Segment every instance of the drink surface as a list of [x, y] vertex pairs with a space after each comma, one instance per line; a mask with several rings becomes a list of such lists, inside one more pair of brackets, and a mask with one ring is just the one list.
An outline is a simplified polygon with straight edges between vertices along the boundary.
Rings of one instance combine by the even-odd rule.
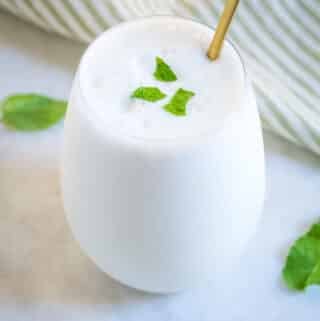
[[[184, 139], [188, 137], [205, 134], [217, 130], [227, 116], [239, 108], [244, 94], [244, 73], [243, 66], [238, 54], [230, 43], [226, 42], [219, 58], [215, 61], [210, 61], [205, 54], [213, 34], [212, 30], [195, 22], [171, 17], [152, 18], [117, 26], [100, 36], [90, 48], [82, 60], [80, 68], [80, 86], [91, 116], [98, 122], [102, 121], [105, 128], [117, 135], [127, 135], [143, 139]], [[187, 104], [185, 116], [176, 116], [164, 110], [163, 106], [167, 104], [179, 87], [196, 93]], [[138, 99], [132, 98], [131, 93], [140, 86], [150, 86], [158, 88], [168, 96], [154, 103]], [[156, 57], [161, 57], [172, 69], [177, 77], [177, 81], [163, 82], [156, 79], [153, 74], [156, 67]]]

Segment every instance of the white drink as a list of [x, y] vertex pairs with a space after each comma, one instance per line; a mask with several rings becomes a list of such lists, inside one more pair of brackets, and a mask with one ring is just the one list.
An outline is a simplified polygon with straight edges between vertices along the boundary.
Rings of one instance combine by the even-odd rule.
[[[107, 31], [90, 46], [81, 61], [72, 92], [66, 122], [62, 181], [66, 213], [73, 232], [82, 247], [100, 268], [119, 281], [136, 288], [157, 292], [177, 291], [209, 279], [236, 260], [254, 232], [261, 212], [264, 194], [264, 161], [261, 129], [254, 97], [238, 54], [230, 44], [226, 42], [218, 61], [212, 62], [205, 55], [213, 33], [211, 29], [192, 21], [170, 17], [152, 17], [120, 25]], [[175, 116], [163, 108], [179, 87], [196, 93], [188, 103], [185, 116]], [[140, 86], [159, 87], [168, 97], [153, 103], [131, 98], [131, 93]], [[156, 55], [161, 57], [177, 75], [177, 82], [160, 82], [153, 76]]]

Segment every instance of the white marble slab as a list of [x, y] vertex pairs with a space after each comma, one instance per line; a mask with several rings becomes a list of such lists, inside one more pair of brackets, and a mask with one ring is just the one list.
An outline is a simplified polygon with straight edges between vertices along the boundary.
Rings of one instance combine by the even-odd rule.
[[[0, 127], [0, 320], [9, 321], [99, 320], [118, 321], [213, 321], [314, 321], [319, 320], [320, 304], [320, 290], [315, 288], [303, 294], [289, 292], [282, 283], [280, 273], [289, 244], [320, 215], [320, 158], [279, 139], [269, 134], [265, 135], [267, 162], [267, 172], [268, 190], [265, 211], [257, 234], [232, 275], [221, 278], [221, 282], [178, 295], [158, 296], [143, 294], [120, 285], [98, 270], [81, 251], [71, 235], [65, 220], [60, 197], [58, 175], [58, 158], [62, 137], [62, 123], [47, 131], [30, 134], [14, 133]], [[16, 92], [39, 92], [62, 98], [67, 97], [75, 69], [84, 47], [45, 33], [0, 12], [0, 97]]]

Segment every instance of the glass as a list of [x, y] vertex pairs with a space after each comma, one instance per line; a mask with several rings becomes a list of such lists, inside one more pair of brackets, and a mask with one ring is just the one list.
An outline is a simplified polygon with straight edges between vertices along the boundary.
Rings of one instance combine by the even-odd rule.
[[[145, 140], [118, 132], [112, 136], [96, 118], [92, 116], [93, 112], [83, 94], [79, 75], [84, 59], [82, 59], [73, 86], [66, 118], [62, 170], [62, 183], [65, 211], [72, 231], [83, 249], [100, 268], [112, 277], [129, 286], [151, 292], [173, 292], [182, 290], [214, 278], [233, 265], [254, 233], [262, 210], [265, 184], [263, 143], [261, 127], [253, 91], [244, 69], [245, 92], [237, 110], [231, 113], [215, 133], [198, 137], [190, 143], [180, 144], [174, 140]], [[142, 19], [181, 19], [172, 17], [154, 17]], [[135, 26], [135, 21], [125, 23]], [[187, 23], [199, 24], [186, 19]]]

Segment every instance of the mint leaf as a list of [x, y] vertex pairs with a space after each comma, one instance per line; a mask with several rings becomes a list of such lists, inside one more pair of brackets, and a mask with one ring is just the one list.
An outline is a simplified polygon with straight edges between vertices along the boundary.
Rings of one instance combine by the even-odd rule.
[[185, 116], [186, 114], [186, 105], [191, 98], [196, 94], [191, 91], [185, 90], [181, 88], [176, 91], [176, 92], [168, 104], [163, 107], [165, 110], [177, 116]]
[[309, 231], [308, 230], [307, 236], [310, 236], [320, 240], [320, 223], [317, 223], [313, 225]]
[[177, 79], [176, 75], [172, 70], [169, 65], [164, 62], [164, 60], [159, 57], [156, 57], [156, 69], [153, 74], [156, 79], [160, 81], [166, 82], [170, 82], [178, 80]]
[[320, 262], [318, 262], [313, 269], [308, 278], [306, 282], [306, 287], [312, 285], [320, 285]]
[[19, 94], [17, 95], [9, 96], [0, 103], [0, 108], [2, 115], [2, 120], [3, 124], [10, 128], [23, 131], [31, 131], [45, 129], [58, 122], [65, 114], [67, 106], [67, 102], [50, 98], [45, 96], [34, 94]]
[[161, 90], [156, 87], [140, 87], [136, 89], [131, 96], [131, 97], [140, 99], [152, 102], [154, 102], [162, 99], [167, 96]]
[[320, 284], [320, 223], [315, 223], [308, 232], [297, 240], [295, 242], [289, 251], [285, 265], [282, 272], [284, 280], [289, 288], [298, 290], [302, 290], [311, 285]]

